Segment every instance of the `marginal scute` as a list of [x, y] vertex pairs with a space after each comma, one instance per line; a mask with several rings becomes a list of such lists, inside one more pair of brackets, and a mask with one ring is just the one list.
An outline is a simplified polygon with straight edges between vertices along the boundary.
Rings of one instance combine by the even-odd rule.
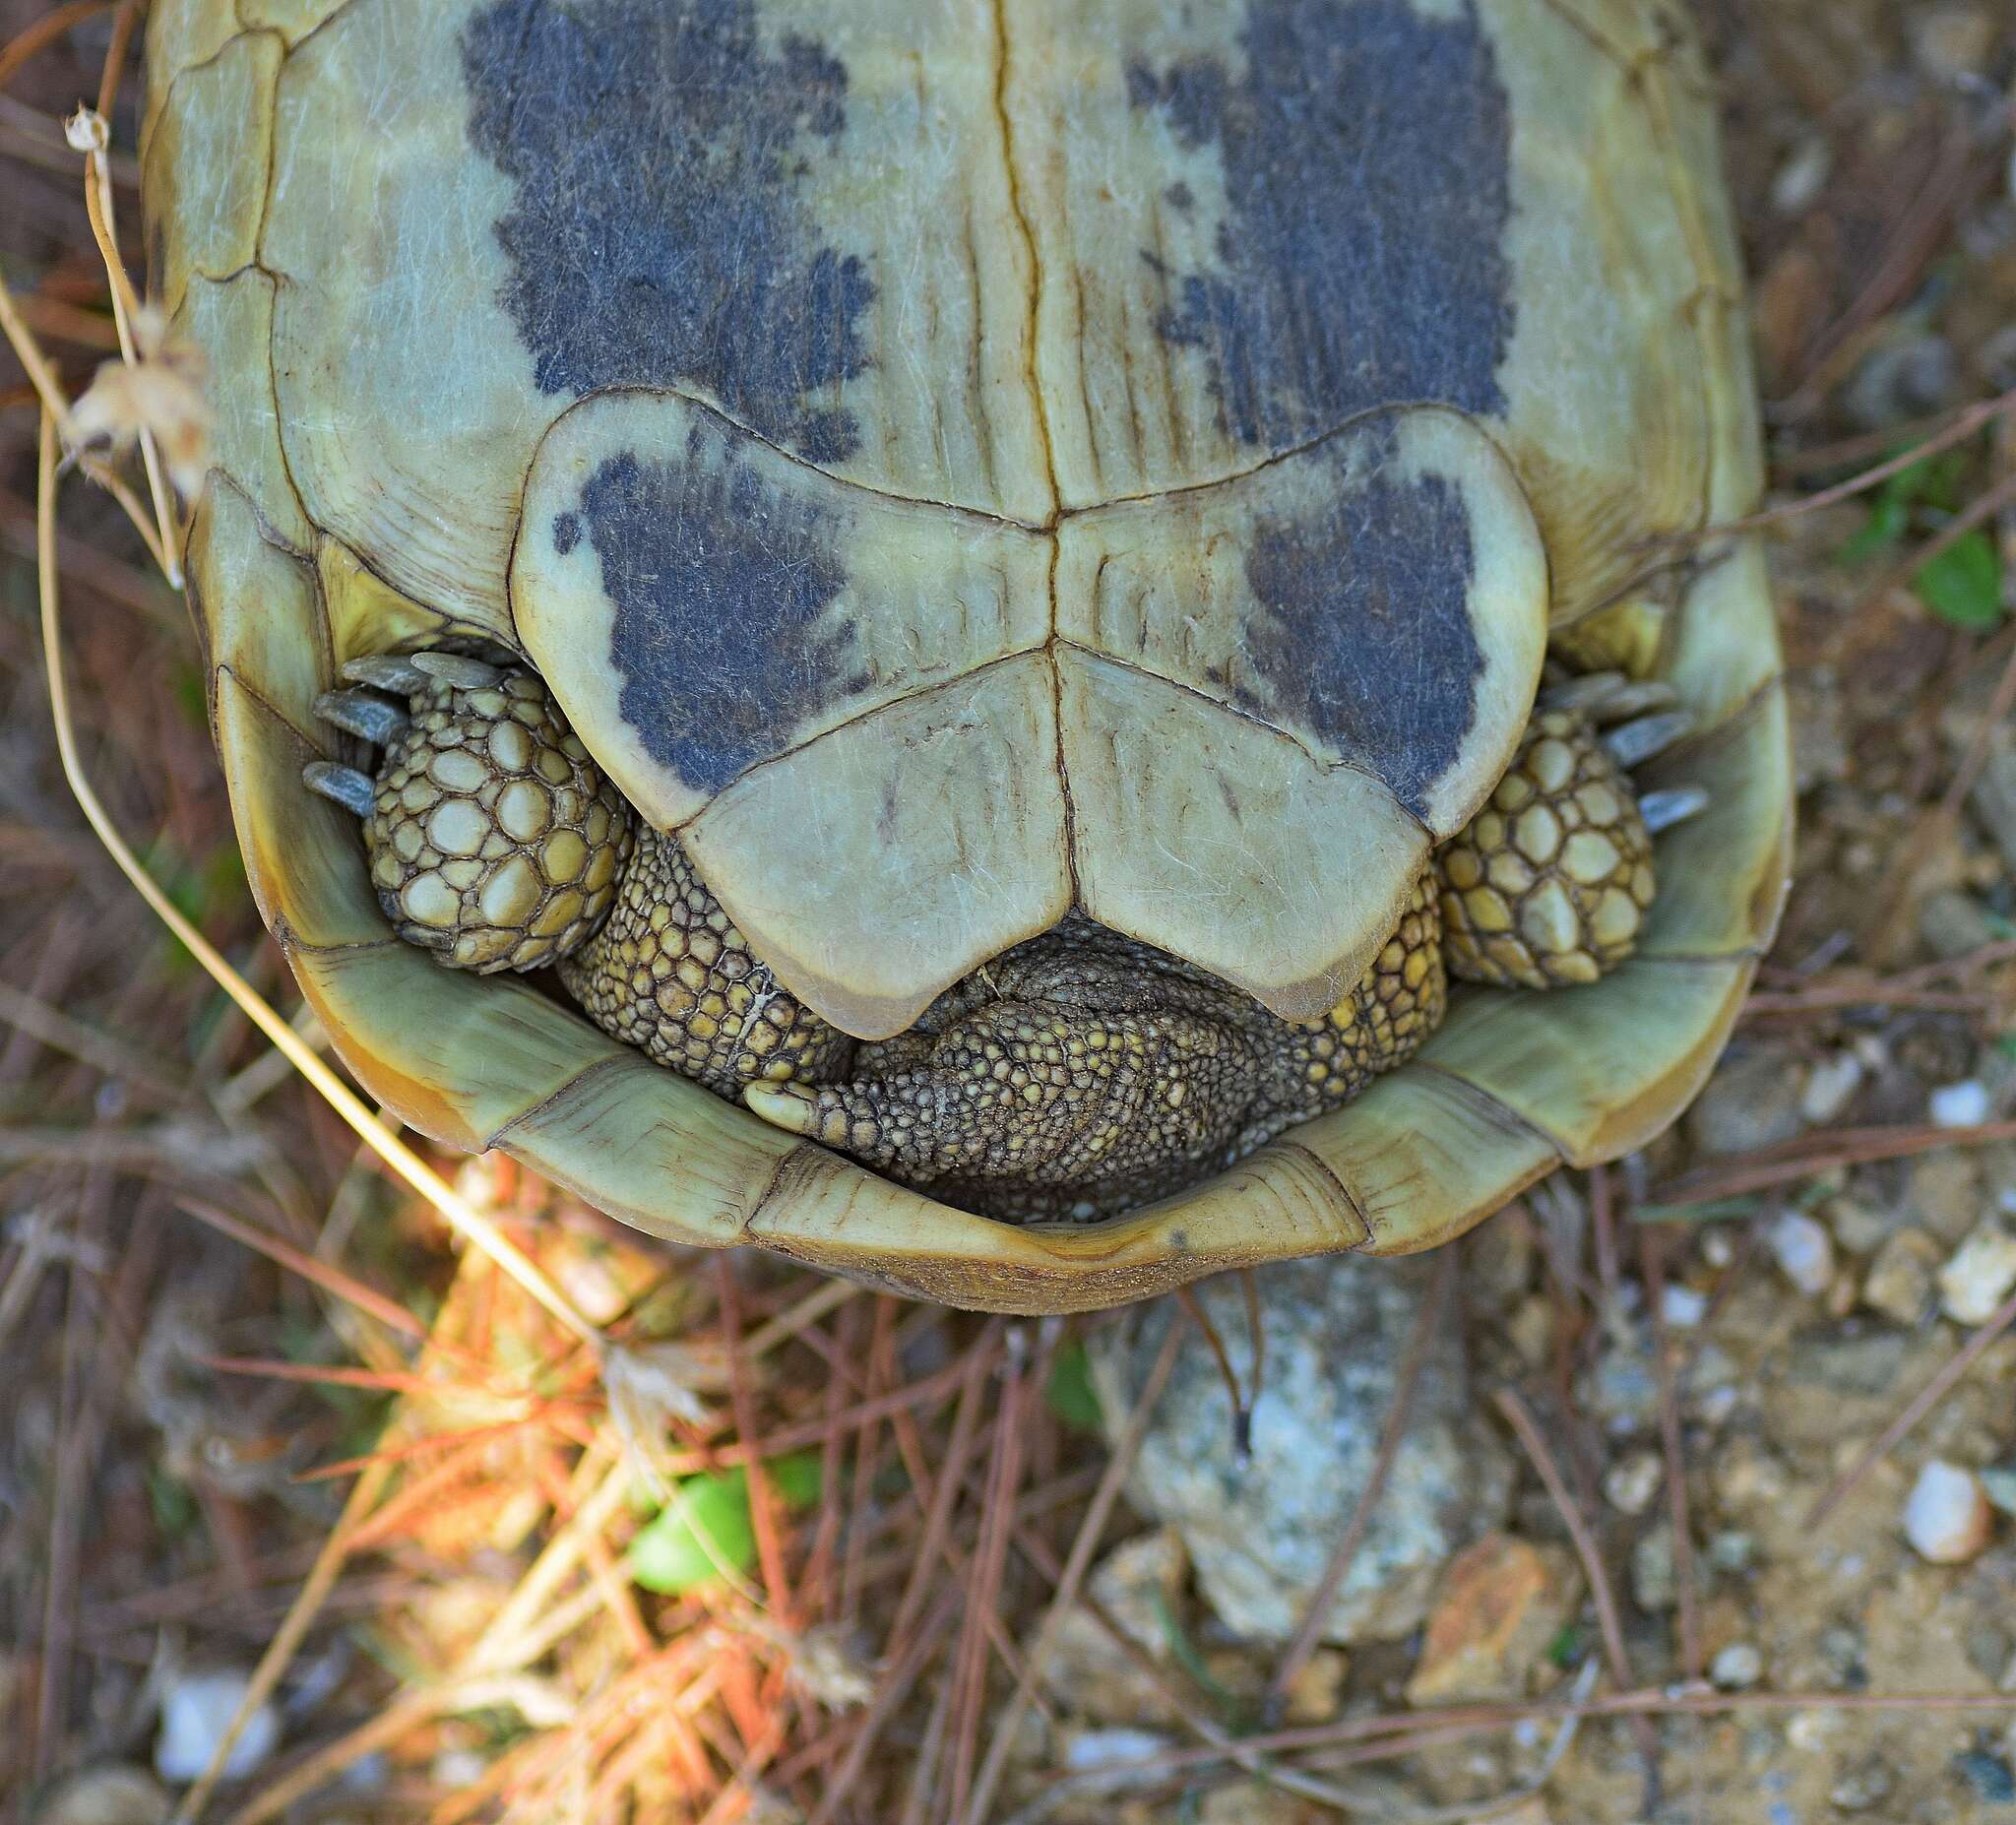
[[[397, 944], [359, 856], [354, 815], [305, 787], [300, 769], [318, 753], [256, 690], [227, 667], [214, 672], [215, 724], [219, 750], [234, 786], [231, 801], [236, 836], [250, 887], [264, 923], [283, 938], [294, 960], [305, 950], [333, 950]], [[284, 613], [290, 604], [286, 593], [273, 589], [253, 598]]]
[[[287, 716], [306, 758], [333, 758], [326, 729], [318, 726], [307, 707], [330, 673], [331, 661], [316, 601], [314, 578], [306, 565], [270, 541], [246, 492], [231, 479], [214, 474], [193, 514], [185, 556], [190, 593], [204, 617], [210, 665], [245, 680], [277, 714]], [[220, 692], [213, 692], [213, 717], [220, 715]]]
[[176, 77], [177, 102], [147, 141], [142, 172], [149, 188], [176, 198], [178, 234], [161, 244], [158, 269], [150, 275], [153, 298], [171, 315], [178, 309], [192, 276], [222, 280], [256, 260], [270, 159], [274, 86], [284, 49], [277, 35], [247, 32], [230, 40], [204, 62]]
[[1639, 943], [1640, 955], [1697, 958], [1763, 953], [1778, 923], [1790, 876], [1793, 792], [1789, 715], [1783, 683], [1773, 681], [1743, 710], [1712, 730], [1647, 763], [1636, 777], [1640, 791], [1699, 787], [1708, 793], [1704, 812], [1677, 825], [1659, 839], [1659, 891]]
[[1651, 957], [1628, 960], [1602, 981], [1588, 986], [1458, 997], [1443, 1027], [1424, 1044], [1418, 1062], [1456, 1077], [1548, 1138], [1571, 1164], [1590, 1165], [1643, 1146], [1670, 1122], [1698, 1092], [1735, 1020], [1756, 966], [1752, 957], [1684, 960]]

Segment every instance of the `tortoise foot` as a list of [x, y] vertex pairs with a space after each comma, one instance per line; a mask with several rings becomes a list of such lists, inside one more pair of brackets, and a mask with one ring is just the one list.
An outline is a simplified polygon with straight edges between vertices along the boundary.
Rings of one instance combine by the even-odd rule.
[[481, 973], [534, 969], [557, 961], [584, 943], [606, 916], [634, 841], [632, 813], [572, 732], [536, 675], [454, 653], [353, 659], [342, 668], [349, 687], [316, 699], [317, 716], [381, 750], [375, 774], [323, 761], [302, 770], [306, 785], [359, 816], [373, 884], [398, 933], [451, 967]]
[[1526, 736], [1487, 804], [1435, 857], [1450, 975], [1497, 987], [1541, 989], [1595, 981], [1631, 955], [1657, 889], [1651, 836], [1706, 807], [1706, 795], [1693, 789], [1635, 795], [1628, 772], [1690, 733], [1694, 724], [1667, 685], [1601, 673], [1568, 679], [1544, 690]]

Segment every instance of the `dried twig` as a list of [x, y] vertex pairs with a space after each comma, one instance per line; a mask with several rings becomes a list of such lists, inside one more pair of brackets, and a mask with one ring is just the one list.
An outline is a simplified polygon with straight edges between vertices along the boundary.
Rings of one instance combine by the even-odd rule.
[[1123, 1482], [1144, 1441], [1157, 1403], [1174, 1366], [1182, 1335], [1182, 1325], [1172, 1313], [1168, 1333], [1113, 1447], [1108, 1463], [1076, 1534], [1059, 1582], [1031, 1642], [1024, 1672], [999, 1715], [965, 1816], [965, 1825], [980, 1825], [986, 1818], [1006, 1767], [1007, 1760], [1061, 1621], [1075, 1600]]

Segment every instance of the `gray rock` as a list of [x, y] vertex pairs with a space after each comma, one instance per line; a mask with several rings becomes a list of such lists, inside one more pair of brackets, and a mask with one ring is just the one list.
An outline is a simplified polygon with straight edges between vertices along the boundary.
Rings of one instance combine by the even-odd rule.
[[1705, 1089], [1686, 1118], [1694, 1143], [1704, 1153], [1723, 1157], [1748, 1154], [1799, 1134], [1803, 1125], [1800, 1111], [1805, 1074], [1790, 1046], [1761, 1042], [1725, 1061]]
[[[1251, 1456], [1236, 1454], [1231, 1398], [1205, 1339], [1190, 1325], [1127, 1485], [1131, 1503], [1181, 1534], [1201, 1593], [1229, 1631], [1248, 1640], [1292, 1637], [1372, 1467], [1406, 1347], [1434, 1270], [1432, 1262], [1368, 1260], [1343, 1255], [1257, 1271], [1265, 1346], [1265, 1386], [1251, 1416]], [[1512, 1466], [1472, 1400], [1457, 1310], [1446, 1309], [1411, 1405], [1409, 1422], [1389, 1479], [1323, 1631], [1339, 1643], [1398, 1637], [1419, 1624], [1443, 1563], [1506, 1517]], [[1141, 1306], [1088, 1340], [1094, 1379], [1110, 1425], [1121, 1423], [1181, 1308], [1170, 1298]], [[1228, 1276], [1198, 1290], [1200, 1299], [1242, 1377], [1252, 1361], [1244, 1293]]]
[[1921, 906], [1919, 919], [1921, 936], [1937, 957], [1947, 961], [1966, 956], [1993, 941], [1995, 931], [1984, 907], [1974, 897], [1958, 889], [1946, 888], [1928, 896]]

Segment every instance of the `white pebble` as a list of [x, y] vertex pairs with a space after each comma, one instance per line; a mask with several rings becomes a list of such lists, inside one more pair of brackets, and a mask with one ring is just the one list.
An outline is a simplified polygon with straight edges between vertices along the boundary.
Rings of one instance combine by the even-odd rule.
[[1923, 1558], [1936, 1564], [1969, 1560], [1985, 1547], [1992, 1529], [1992, 1511], [1979, 1479], [1971, 1472], [1939, 1460], [1927, 1461], [1904, 1505], [1903, 1529], [1912, 1546]]
[[1864, 1069], [1861, 1060], [1850, 1050], [1833, 1054], [1812, 1066], [1807, 1075], [1801, 1096], [1800, 1110], [1805, 1120], [1814, 1125], [1826, 1125], [1841, 1113], [1863, 1081]]
[[1763, 1662], [1761, 1654], [1757, 1648], [1747, 1643], [1733, 1643], [1722, 1649], [1716, 1656], [1710, 1669], [1710, 1677], [1716, 1685], [1725, 1689], [1738, 1689], [1754, 1685], [1763, 1674]]
[[1969, 1079], [1942, 1086], [1932, 1092], [1928, 1100], [1928, 1112], [1933, 1125], [1945, 1128], [1959, 1128], [1980, 1125], [1988, 1121], [1992, 1111], [1987, 1086], [1979, 1079]]
[[1814, 1219], [1799, 1212], [1787, 1211], [1772, 1224], [1766, 1238], [1784, 1275], [1801, 1291], [1813, 1295], [1825, 1291], [1832, 1283], [1835, 1265], [1831, 1233]]
[[1668, 1326], [1678, 1329], [1696, 1328], [1705, 1316], [1708, 1300], [1706, 1295], [1685, 1286], [1673, 1284], [1663, 1289], [1662, 1317]]
[[[162, 1696], [160, 1729], [155, 1751], [155, 1767], [162, 1780], [174, 1783], [192, 1783], [204, 1773], [249, 1687], [249, 1675], [234, 1669], [181, 1675], [170, 1684]], [[226, 1758], [222, 1774], [229, 1780], [243, 1779], [265, 1761], [279, 1742], [280, 1718], [270, 1704], [262, 1703], [250, 1716]]]
[[2016, 1285], [2016, 1237], [1988, 1219], [1976, 1227], [1935, 1276], [1944, 1311], [1957, 1322], [1972, 1325], [1985, 1323]]
[[1645, 1513], [1663, 1481], [1664, 1466], [1661, 1456], [1649, 1451], [1634, 1453], [1612, 1466], [1604, 1477], [1603, 1487], [1607, 1500], [1624, 1514], [1636, 1516]]

